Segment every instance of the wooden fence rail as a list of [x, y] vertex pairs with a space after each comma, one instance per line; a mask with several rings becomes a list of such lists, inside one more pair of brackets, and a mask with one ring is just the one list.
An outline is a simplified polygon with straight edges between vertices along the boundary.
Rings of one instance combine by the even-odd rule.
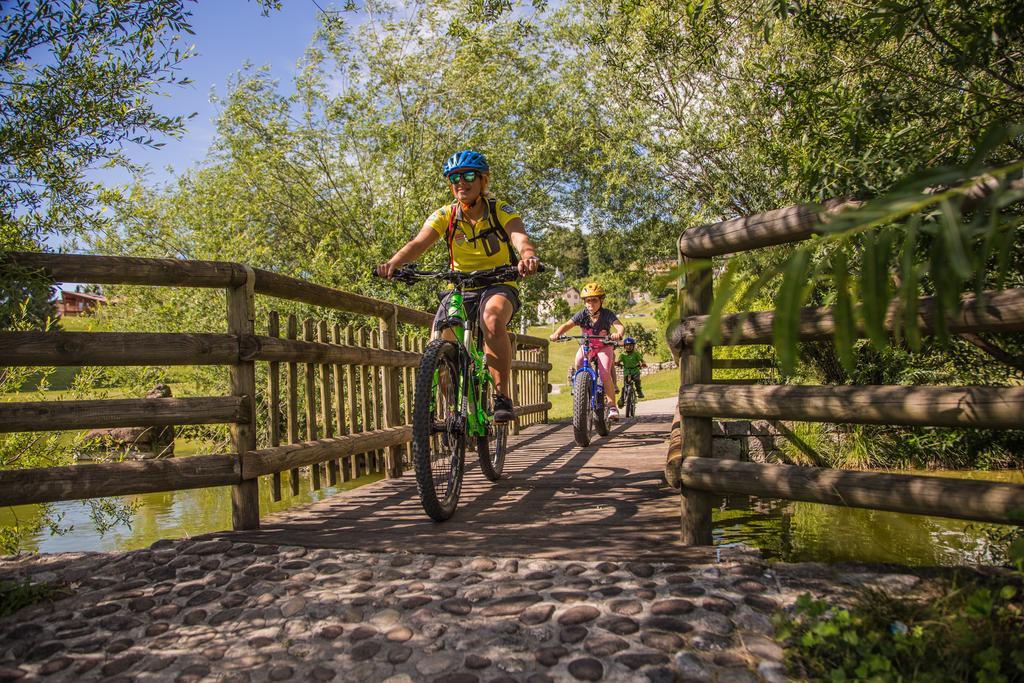
[[[231, 485], [233, 524], [239, 530], [259, 527], [257, 477], [271, 475], [272, 498], [282, 499], [283, 472], [288, 471], [291, 495], [299, 495], [301, 468], [308, 468], [314, 490], [327, 485], [378, 472], [397, 478], [408, 466], [412, 388], [424, 345], [423, 337], [399, 336], [399, 324], [430, 327], [433, 314], [234, 263], [142, 258], [7, 252], [0, 260], [26, 272], [41, 272], [56, 281], [213, 288], [226, 290], [228, 333], [24, 332], [0, 332], [0, 364], [11, 366], [69, 366], [222, 365], [228, 368], [232, 395], [216, 397], [0, 403], [0, 432], [109, 427], [225, 423], [230, 429], [235, 453], [0, 471], [0, 506]], [[519, 352], [513, 363], [513, 385], [521, 389], [516, 424], [547, 417], [547, 339], [512, 334]], [[379, 319], [376, 329], [330, 326], [323, 320], [285, 318], [272, 310], [266, 321], [266, 334], [256, 334], [255, 295], [262, 295]], [[265, 406], [266, 427], [261, 438], [267, 447], [257, 448], [257, 406]], [[256, 387], [256, 362], [267, 362], [266, 387]]]
[[[711, 422], [713, 417], [775, 419], [870, 424], [889, 424], [1024, 429], [1024, 387], [786, 386], [716, 386], [712, 379], [711, 343], [697, 351], [695, 339], [708, 322], [713, 290], [712, 269], [692, 269], [678, 281], [680, 322], [668, 334], [669, 345], [679, 353], [680, 388], [676, 414], [670, 434], [665, 473], [669, 484], [680, 489], [681, 535], [686, 545], [711, 544], [713, 494], [738, 493], [1003, 523], [1024, 524], [1024, 486], [926, 477], [717, 461], [712, 458]], [[830, 215], [858, 206], [862, 203], [838, 198], [815, 208], [797, 206], [686, 230], [678, 241], [680, 265], [716, 256], [805, 240], [820, 230]], [[962, 296], [959, 309], [945, 318], [950, 333], [1024, 332], [1024, 288], [985, 293], [981, 301], [973, 294]], [[769, 344], [773, 341], [774, 312], [762, 311], [725, 315], [719, 320], [716, 338], [726, 345]], [[836, 328], [832, 307], [808, 307], [800, 311], [798, 339], [802, 341], [831, 340]], [[917, 327], [926, 334], [936, 331], [937, 302], [928, 296], [918, 301]], [[963, 211], [975, 206], [996, 187], [993, 179], [981, 179], [967, 193]], [[890, 335], [902, 327], [900, 301], [891, 302], [884, 327]], [[1024, 187], [1024, 181], [1013, 181], [1014, 187]], [[716, 360], [715, 367], [731, 367]]]

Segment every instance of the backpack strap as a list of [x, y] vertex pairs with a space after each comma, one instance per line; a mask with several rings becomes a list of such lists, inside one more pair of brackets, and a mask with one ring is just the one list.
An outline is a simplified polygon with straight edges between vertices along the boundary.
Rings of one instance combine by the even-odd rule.
[[[496, 235], [498, 239], [507, 245], [510, 265], [517, 266], [519, 262], [518, 256], [510, 243], [510, 239], [505, 227], [501, 222], [498, 216], [496, 204], [496, 198], [487, 198], [488, 216], [488, 221], [490, 228]], [[446, 234], [446, 242], [449, 253], [449, 268], [454, 270], [454, 263], [453, 246], [455, 230], [455, 219], [458, 203], [453, 203], [450, 208], [449, 222]]]

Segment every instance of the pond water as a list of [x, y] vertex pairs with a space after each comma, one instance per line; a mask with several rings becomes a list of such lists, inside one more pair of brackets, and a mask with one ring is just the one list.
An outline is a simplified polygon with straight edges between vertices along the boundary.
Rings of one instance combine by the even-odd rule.
[[[792, 562], [812, 561], [825, 562], [841, 562], [846, 561], [896, 563], [915, 566], [932, 566], [993, 563], [993, 549], [985, 530], [1006, 531], [1012, 527], [935, 517], [780, 500], [767, 500], [743, 496], [723, 498], [713, 515], [713, 534], [716, 545], [739, 543], [759, 547], [765, 559]], [[1024, 471], [928, 471], [905, 473], [997, 481], [1024, 484]]]
[[[913, 565], [991, 564], [992, 550], [982, 523], [789, 501], [765, 500], [743, 496], [723, 499], [713, 518], [715, 544], [722, 545], [741, 543], [758, 547], [768, 560], [837, 562], [848, 561], [899, 563]], [[222, 487], [132, 496], [125, 499], [138, 505], [131, 527], [118, 526], [101, 535], [90, 519], [88, 507], [82, 502], [57, 503], [56, 510], [64, 515], [63, 524], [73, 526], [73, 531], [57, 537], [44, 530], [24, 542], [24, 549], [43, 552], [112, 551], [147, 547], [158, 539], [187, 537], [231, 528], [230, 489]], [[273, 503], [267, 478], [260, 478], [260, 510], [275, 512], [292, 505], [309, 503], [343, 489], [334, 487], [311, 492], [307, 476], [302, 478], [300, 496]], [[1024, 483], [1024, 473], [1017, 471], [991, 472], [928, 472], [924, 474]], [[34, 505], [0, 509], [0, 525], [7, 526], [36, 518], [40, 512]], [[379, 473], [342, 484], [347, 490], [380, 479]]]

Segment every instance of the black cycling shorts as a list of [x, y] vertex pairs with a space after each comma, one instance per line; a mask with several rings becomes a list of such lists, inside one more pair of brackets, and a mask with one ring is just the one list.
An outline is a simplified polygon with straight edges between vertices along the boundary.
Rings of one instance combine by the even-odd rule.
[[[478, 323], [482, 322], [479, 317], [487, 302], [493, 296], [503, 296], [513, 304], [513, 317], [521, 305], [517, 289], [505, 284], [497, 284], [485, 288], [473, 290], [467, 290], [463, 292], [463, 299], [468, 319], [477, 319]], [[453, 290], [441, 294], [441, 300], [435, 316], [433, 330], [439, 331], [447, 327], [447, 312], [448, 300]]]

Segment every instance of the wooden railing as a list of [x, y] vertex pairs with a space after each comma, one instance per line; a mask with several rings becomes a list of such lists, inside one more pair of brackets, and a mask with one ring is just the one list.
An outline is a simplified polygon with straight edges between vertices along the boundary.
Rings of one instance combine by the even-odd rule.
[[[713, 495], [734, 493], [1010, 524], [1024, 524], [1024, 486], [981, 481], [713, 460], [712, 455], [712, 418], [750, 418], [868, 424], [919, 425], [1009, 429], [1024, 429], [1024, 387], [792, 386], [716, 386], [712, 380], [712, 346], [696, 351], [696, 335], [707, 322], [713, 294], [712, 269], [691, 270], [681, 279], [679, 289], [681, 320], [668, 334], [670, 346], [680, 354], [680, 396], [672, 428], [665, 474], [670, 485], [681, 489], [682, 541], [689, 545], [711, 545]], [[678, 247], [680, 263], [804, 240], [816, 233], [827, 215], [858, 204], [837, 200], [827, 203], [822, 213], [799, 206], [703, 226], [682, 233]], [[981, 306], [973, 295], [962, 296], [959, 312], [946, 318], [949, 332], [1024, 332], [1024, 288], [987, 293]], [[774, 312], [761, 310], [720, 317], [720, 338], [736, 345], [771, 344], [773, 339]], [[832, 339], [836, 320], [831, 307], [801, 309], [798, 340], [815, 341]], [[936, 301], [925, 297], [918, 302], [918, 327], [925, 333], [934, 331]], [[899, 302], [893, 300], [885, 329], [892, 332]], [[989, 189], [983, 182], [968, 199], [977, 199]]]
[[[161, 425], [229, 424], [234, 453], [0, 471], [0, 506], [231, 485], [234, 529], [259, 528], [258, 476], [270, 475], [273, 499], [282, 499], [282, 472], [288, 471], [292, 495], [299, 493], [300, 468], [308, 468], [314, 490], [328, 485], [378, 471], [398, 478], [409, 465], [407, 445], [411, 439], [412, 390], [426, 335], [399, 335], [399, 323], [430, 329], [434, 314], [234, 263], [222, 262], [15, 252], [1, 257], [22, 269], [41, 272], [55, 282], [217, 288], [226, 290], [227, 333], [0, 332], [0, 366], [74, 366], [225, 365], [230, 369], [230, 396], [0, 403], [0, 432]], [[548, 418], [548, 340], [515, 334], [512, 383], [517, 407], [514, 429]], [[324, 321], [268, 313], [265, 334], [256, 334], [256, 294], [379, 319], [377, 329], [330, 326]], [[265, 447], [257, 449], [257, 409], [267, 409]], [[268, 363], [267, 387], [256, 387], [256, 362]]]

